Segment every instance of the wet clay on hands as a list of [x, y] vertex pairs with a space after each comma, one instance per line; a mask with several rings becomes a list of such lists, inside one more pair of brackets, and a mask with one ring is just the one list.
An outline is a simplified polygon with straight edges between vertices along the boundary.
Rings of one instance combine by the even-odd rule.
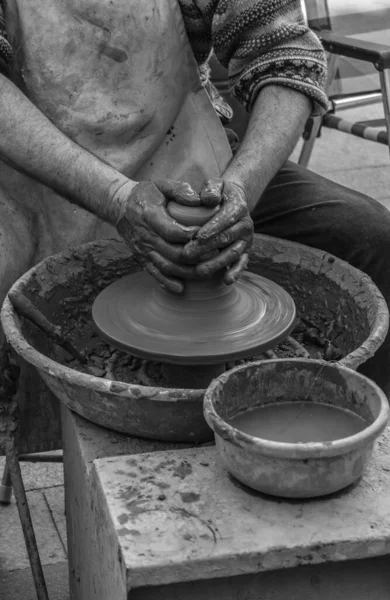
[[[247, 205], [245, 190], [237, 183], [220, 179], [210, 179], [204, 186], [200, 195], [201, 202], [205, 206], [213, 206], [220, 205], [220, 210], [197, 233], [195, 239], [187, 243], [184, 252], [184, 257], [188, 260], [195, 260], [200, 261], [196, 268], [197, 273], [204, 278], [212, 277], [217, 271], [225, 269], [224, 280], [227, 285], [235, 282], [246, 267], [249, 250], [253, 240], [254, 229]], [[207, 260], [201, 259], [205, 254], [212, 251], [218, 251], [213, 257]]]
[[[196, 268], [183, 259], [183, 246], [194, 237], [199, 229], [198, 225], [191, 225], [187, 226], [177, 222], [167, 211], [167, 204], [173, 200], [181, 205], [195, 207], [200, 205], [200, 198], [188, 183], [167, 180], [155, 182], [143, 181], [134, 186], [133, 183], [121, 187], [113, 203], [119, 207], [115, 225], [118, 231], [132, 251], [138, 262], [163, 286], [172, 293], [183, 293], [183, 279], [191, 279], [196, 278]], [[197, 260], [189, 262], [196, 264]]]
[[[199, 275], [192, 280], [186, 280], [183, 295], [171, 294], [158, 287], [147, 273], [138, 273], [122, 278], [101, 292], [95, 301], [92, 310], [93, 318], [102, 337], [111, 344], [119, 349], [147, 359], [155, 359], [176, 364], [198, 365], [219, 364], [265, 350], [275, 345], [291, 331], [295, 316], [295, 307], [290, 295], [273, 282], [251, 273], [245, 273], [234, 286], [227, 286], [224, 281], [224, 272], [220, 271], [209, 279], [199, 279]], [[210, 222], [218, 213], [219, 207], [185, 207], [171, 201], [166, 209], [177, 221], [187, 225], [191, 222], [201, 227]]]

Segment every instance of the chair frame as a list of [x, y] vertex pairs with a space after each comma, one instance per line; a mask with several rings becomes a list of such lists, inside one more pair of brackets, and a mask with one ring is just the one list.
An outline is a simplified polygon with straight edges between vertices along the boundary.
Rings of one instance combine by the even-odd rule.
[[[338, 35], [329, 31], [317, 33], [325, 49], [329, 54], [327, 88], [328, 91], [336, 74], [339, 57], [346, 57], [366, 62], [370, 62], [378, 72], [380, 83], [380, 90], [346, 96], [335, 96], [329, 99], [329, 110], [324, 116], [312, 117], [308, 120], [303, 137], [304, 141], [298, 161], [300, 165], [306, 167], [309, 162], [315, 142], [320, 133], [322, 126], [335, 129], [372, 141], [385, 144], [390, 148], [390, 46], [368, 42], [345, 36]], [[367, 105], [375, 102], [382, 102], [384, 109], [384, 119], [386, 127], [386, 131], [377, 131], [372, 127], [359, 123], [353, 123], [335, 116], [334, 114], [337, 109]]]

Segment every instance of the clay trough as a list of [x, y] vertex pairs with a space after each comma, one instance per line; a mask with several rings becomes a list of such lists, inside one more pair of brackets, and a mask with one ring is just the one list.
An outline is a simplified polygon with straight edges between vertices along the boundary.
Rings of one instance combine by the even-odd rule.
[[[93, 365], [88, 373], [71, 363], [65, 352], [52, 343], [46, 336], [27, 320], [20, 318], [7, 297], [2, 310], [2, 323], [6, 336], [19, 354], [29, 363], [35, 366], [50, 389], [68, 408], [94, 423], [116, 431], [147, 438], [179, 442], [203, 442], [212, 439], [212, 433], [204, 419], [202, 409], [204, 389], [178, 389], [153, 385], [140, 385], [117, 380]], [[294, 299], [298, 314], [304, 322], [312, 325], [339, 349], [342, 365], [355, 369], [373, 355], [384, 340], [388, 325], [388, 311], [384, 299], [369, 277], [332, 255], [298, 244], [265, 236], [256, 235], [250, 257], [249, 270], [275, 281], [286, 289]], [[101, 342], [91, 320], [91, 305], [100, 291], [121, 276], [140, 270], [125, 244], [116, 240], [106, 240], [88, 244], [46, 259], [23, 276], [13, 285], [13, 290], [21, 292], [34, 303], [51, 322], [62, 327], [70, 336], [76, 347], [83, 351], [92, 349]]]

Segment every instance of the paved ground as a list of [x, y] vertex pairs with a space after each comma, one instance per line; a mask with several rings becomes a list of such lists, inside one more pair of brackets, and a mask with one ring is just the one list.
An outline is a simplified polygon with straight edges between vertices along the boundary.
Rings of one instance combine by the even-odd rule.
[[[64, 494], [62, 464], [54, 463], [22, 463], [21, 466], [31, 512], [41, 556], [44, 567], [51, 600], [68, 600], [68, 593], [65, 520], [64, 509]], [[35, 600], [36, 598], [17, 509], [13, 498], [9, 506], [0, 506], [0, 600]], [[0, 472], [2, 472], [4, 459], [0, 459]]]
[[[46, 576], [51, 600], [68, 600], [66, 548], [62, 466], [58, 464], [30, 464], [22, 463], [22, 470]], [[335, 131], [324, 130], [316, 145], [310, 166], [315, 171], [345, 185], [370, 195], [380, 201], [390, 209], [390, 162], [388, 150], [385, 146], [353, 138]], [[0, 600], [36, 600], [17, 511], [14, 500], [10, 506], [0, 507]], [[368, 117], [372, 119], [381, 116], [380, 107], [371, 107]], [[358, 120], [365, 117], [360, 109], [348, 113]], [[0, 474], [5, 460], [0, 458]], [[297, 157], [298, 151], [292, 156]]]

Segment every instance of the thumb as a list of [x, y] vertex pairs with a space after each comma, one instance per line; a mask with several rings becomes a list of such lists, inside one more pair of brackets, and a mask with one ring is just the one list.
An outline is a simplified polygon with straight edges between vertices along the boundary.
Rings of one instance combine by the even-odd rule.
[[222, 179], [216, 178], [212, 178], [205, 182], [204, 186], [200, 194], [200, 198], [203, 205], [208, 206], [216, 206], [221, 203], [222, 199], [222, 194], [224, 183]]
[[168, 201], [174, 201], [181, 205], [190, 206], [201, 206], [201, 201], [199, 195], [193, 189], [189, 183], [176, 181], [167, 179], [167, 180], [154, 182], [156, 186]]

